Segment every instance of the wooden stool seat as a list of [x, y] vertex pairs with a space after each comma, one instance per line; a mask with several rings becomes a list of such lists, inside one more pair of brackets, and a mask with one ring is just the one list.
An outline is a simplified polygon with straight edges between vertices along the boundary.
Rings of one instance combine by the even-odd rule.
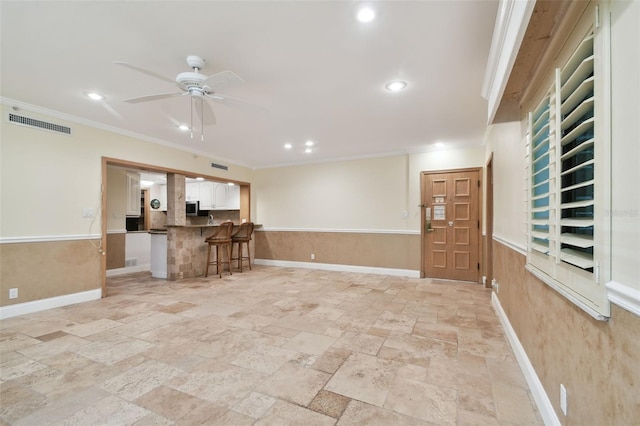
[[[236, 233], [232, 235], [232, 254], [233, 256], [234, 247], [237, 243], [238, 249], [237, 256], [232, 258], [232, 260], [237, 260], [238, 269], [242, 272], [243, 261], [248, 261], [249, 268], [251, 271], [251, 257], [249, 244], [254, 228], [254, 222], [246, 222], [241, 224]], [[246, 246], [246, 257], [243, 252], [243, 245]]]
[[[221, 278], [224, 267], [223, 265], [221, 269], [221, 265], [228, 264], [230, 274], [232, 275], [231, 268], [231, 260], [232, 254], [231, 245], [232, 241], [231, 237], [233, 228], [233, 222], [223, 222], [215, 233], [205, 239], [205, 243], [208, 243], [207, 262], [205, 272], [205, 277], [207, 277], [210, 265], [216, 265], [216, 272], [219, 276]], [[215, 247], [215, 260], [211, 261], [211, 248]], [[220, 249], [222, 248], [226, 249], [226, 261], [224, 260], [224, 256], [221, 256]]]

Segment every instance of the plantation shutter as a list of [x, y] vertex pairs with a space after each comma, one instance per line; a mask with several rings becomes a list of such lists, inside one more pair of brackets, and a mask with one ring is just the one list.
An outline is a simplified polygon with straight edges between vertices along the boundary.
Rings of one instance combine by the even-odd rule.
[[579, 46], [563, 69], [557, 71], [558, 75], [560, 99], [559, 107], [560, 147], [560, 230], [559, 248], [561, 260], [589, 272], [593, 272], [594, 262], [594, 172], [595, 163], [594, 148], [594, 65], [593, 32]]
[[550, 248], [550, 179], [551, 165], [555, 163], [550, 145], [551, 138], [550, 119], [550, 101], [548, 93], [545, 97], [529, 116], [530, 154], [530, 180], [531, 184], [530, 203], [530, 248], [543, 254], [549, 254]]

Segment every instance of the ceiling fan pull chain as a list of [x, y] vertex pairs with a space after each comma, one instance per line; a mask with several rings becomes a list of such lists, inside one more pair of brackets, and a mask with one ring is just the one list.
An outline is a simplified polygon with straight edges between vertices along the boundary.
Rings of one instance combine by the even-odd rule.
[[204, 98], [201, 98], [200, 105], [201, 103], [201, 110], [200, 114], [201, 120], [201, 142], [205, 141], [204, 140], [204, 102], [205, 102]]

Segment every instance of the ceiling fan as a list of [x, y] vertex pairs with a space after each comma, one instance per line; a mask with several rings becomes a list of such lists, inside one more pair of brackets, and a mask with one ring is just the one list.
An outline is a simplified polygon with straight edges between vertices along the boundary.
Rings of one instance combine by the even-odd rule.
[[[191, 55], [186, 58], [187, 63], [193, 71], [180, 73], [173, 79], [125, 62], [114, 61], [114, 63], [170, 83], [177, 86], [182, 92], [164, 93], [132, 98], [123, 101], [133, 104], [181, 96], [189, 96], [191, 100], [191, 135], [193, 139], [193, 110], [195, 109], [201, 120], [201, 129], [206, 125], [217, 123], [211, 105], [205, 102], [205, 98], [221, 103], [238, 106], [251, 105], [242, 100], [217, 93], [217, 90], [245, 81], [232, 71], [223, 71], [207, 76], [198, 72], [205, 66], [205, 59], [195, 55]], [[203, 140], [203, 129], [200, 138]]]

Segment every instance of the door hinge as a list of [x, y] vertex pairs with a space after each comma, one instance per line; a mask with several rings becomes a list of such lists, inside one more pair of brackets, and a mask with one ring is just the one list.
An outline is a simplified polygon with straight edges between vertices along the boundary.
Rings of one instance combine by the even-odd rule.
[[477, 269], [480, 270], [480, 263], [477, 263]]
[[600, 14], [599, 5], [596, 5], [595, 10], [595, 28], [599, 28], [600, 26]]
[[477, 185], [479, 189], [481, 185], [480, 186], [480, 181], [477, 181]]

